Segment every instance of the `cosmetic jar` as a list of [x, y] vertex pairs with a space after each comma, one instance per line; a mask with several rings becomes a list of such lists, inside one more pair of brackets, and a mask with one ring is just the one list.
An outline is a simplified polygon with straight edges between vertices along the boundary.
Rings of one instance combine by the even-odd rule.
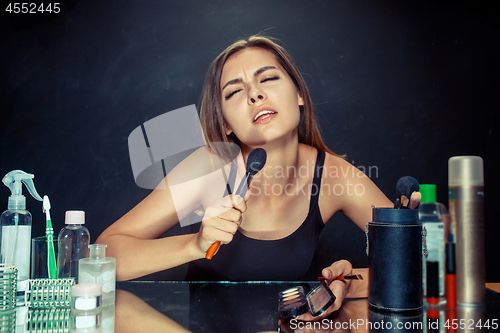
[[79, 311], [86, 311], [93, 310], [101, 308], [102, 300], [102, 287], [100, 284], [90, 283], [84, 283], [80, 284], [77, 284], [72, 287], [72, 309]]
[[93, 332], [96, 330], [101, 330], [102, 322], [102, 308], [100, 308], [90, 311], [78, 311], [72, 310], [71, 315], [71, 332]]

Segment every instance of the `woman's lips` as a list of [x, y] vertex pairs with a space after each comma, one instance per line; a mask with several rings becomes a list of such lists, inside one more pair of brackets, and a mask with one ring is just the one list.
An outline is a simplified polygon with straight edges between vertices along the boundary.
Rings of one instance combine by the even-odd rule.
[[253, 121], [253, 124], [265, 124], [272, 120], [277, 114], [277, 113], [273, 111], [270, 113], [266, 113], [259, 116], [258, 117], [257, 119]]

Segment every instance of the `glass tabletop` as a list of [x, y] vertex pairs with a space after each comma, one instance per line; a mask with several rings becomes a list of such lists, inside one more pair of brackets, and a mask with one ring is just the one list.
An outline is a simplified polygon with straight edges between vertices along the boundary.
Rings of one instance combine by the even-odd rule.
[[341, 332], [345, 331], [368, 332], [476, 332], [496, 331], [500, 328], [500, 293], [487, 289], [487, 307], [479, 308], [459, 308], [455, 311], [447, 311], [444, 303], [437, 307], [410, 314], [398, 314], [374, 311], [369, 307], [367, 298], [345, 300], [340, 310], [325, 318], [315, 322], [303, 322], [293, 319], [280, 319], [278, 309], [278, 293], [291, 287], [300, 286], [307, 290], [313, 288], [318, 282], [205, 282], [117, 282], [115, 310], [115, 332], [136, 332], [142, 330], [146, 332]]

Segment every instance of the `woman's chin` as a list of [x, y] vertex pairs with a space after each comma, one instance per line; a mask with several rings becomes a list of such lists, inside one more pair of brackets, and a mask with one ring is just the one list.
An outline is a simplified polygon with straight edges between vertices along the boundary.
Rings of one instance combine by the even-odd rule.
[[283, 147], [288, 145], [291, 143], [298, 143], [298, 133], [297, 129], [295, 129], [291, 131], [277, 131], [271, 130], [259, 132], [249, 136], [246, 140], [240, 140], [242, 148], [242, 150], [244, 146], [251, 148], [255, 148], [260, 147], [265, 149], [267, 147], [271, 148], [276, 147]]

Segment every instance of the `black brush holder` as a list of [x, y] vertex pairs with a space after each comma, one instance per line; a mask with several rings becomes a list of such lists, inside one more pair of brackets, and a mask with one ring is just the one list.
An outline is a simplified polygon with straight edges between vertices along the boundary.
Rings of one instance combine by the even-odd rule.
[[424, 240], [421, 225], [418, 221], [418, 211], [412, 209], [373, 208], [373, 221], [369, 223], [365, 230], [367, 238], [367, 252], [369, 259], [369, 305], [373, 308], [384, 311], [397, 312], [418, 311], [423, 308], [422, 281], [422, 251]]

